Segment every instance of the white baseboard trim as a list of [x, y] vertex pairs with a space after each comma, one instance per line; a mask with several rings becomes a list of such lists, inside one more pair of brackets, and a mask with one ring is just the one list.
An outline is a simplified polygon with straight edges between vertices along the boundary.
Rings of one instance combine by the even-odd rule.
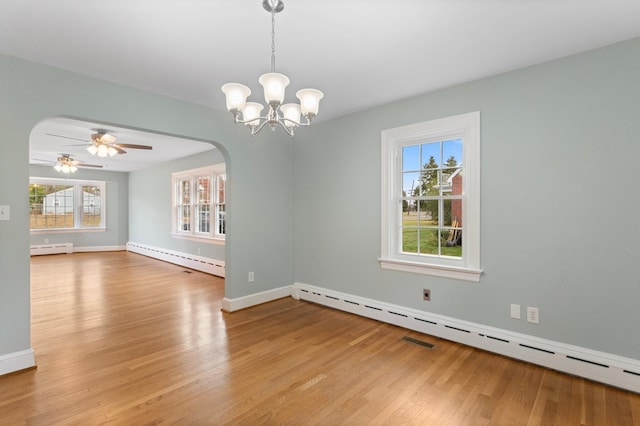
[[295, 283], [291, 290], [293, 298], [312, 302], [398, 326], [482, 349], [568, 373], [635, 392], [640, 394], [640, 361], [611, 354], [496, 328], [480, 324], [382, 302], [301, 283]]
[[222, 310], [228, 312], [232, 312], [275, 300], [292, 296], [292, 286], [285, 286], [283, 287], [277, 288], [249, 295], [233, 299], [223, 298], [222, 303]]
[[73, 252], [96, 252], [119, 251], [126, 251], [126, 245], [118, 245], [116, 246], [86, 246], [82, 247], [74, 246]]
[[0, 355], [0, 375], [7, 374], [36, 366], [34, 353], [33, 349], [30, 349], [3, 355]]
[[150, 257], [189, 268], [221, 277], [225, 277], [225, 262], [223, 261], [200, 256], [147, 245], [133, 242], [126, 243], [126, 250], [135, 253], [141, 254]]

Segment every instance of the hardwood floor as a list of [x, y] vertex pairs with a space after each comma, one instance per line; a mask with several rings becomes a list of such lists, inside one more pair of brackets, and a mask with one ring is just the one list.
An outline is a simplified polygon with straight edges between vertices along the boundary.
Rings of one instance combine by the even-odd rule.
[[[640, 425], [640, 395], [585, 380], [429, 336], [289, 298], [230, 314], [220, 311], [224, 280], [131, 253], [112, 252], [32, 257], [32, 343], [39, 367], [0, 377], [0, 425], [54, 425], [229, 424], [354, 425], [365, 424], [488, 425]], [[436, 345], [433, 349], [403, 340], [404, 335]]]

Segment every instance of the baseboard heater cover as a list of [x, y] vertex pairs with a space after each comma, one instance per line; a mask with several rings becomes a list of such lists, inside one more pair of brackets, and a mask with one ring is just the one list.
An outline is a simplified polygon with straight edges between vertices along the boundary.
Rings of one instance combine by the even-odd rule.
[[31, 245], [30, 248], [30, 255], [33, 256], [37, 255], [60, 254], [68, 254], [73, 253], [73, 243], [55, 243], [51, 244]]
[[225, 277], [225, 262], [209, 258], [152, 246], [138, 243], [128, 242], [126, 245], [126, 250], [131, 252], [140, 254], [189, 268], [221, 277]]
[[553, 341], [435, 314], [373, 300], [301, 283], [295, 283], [292, 287], [292, 298], [308, 301], [419, 332], [453, 341], [571, 374], [635, 392], [640, 394], [640, 361], [590, 349]]

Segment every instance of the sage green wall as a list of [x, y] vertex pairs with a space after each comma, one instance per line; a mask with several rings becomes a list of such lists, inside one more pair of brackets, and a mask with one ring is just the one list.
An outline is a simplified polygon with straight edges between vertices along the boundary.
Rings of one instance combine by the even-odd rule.
[[[105, 191], [106, 197], [106, 232], [71, 232], [67, 233], [61, 232], [49, 233], [41, 232], [31, 233], [30, 240], [30, 245], [43, 244], [45, 237], [51, 243], [73, 243], [75, 247], [97, 247], [124, 246], [128, 237], [128, 183], [129, 177], [128, 173], [121, 173], [108, 171], [85, 169], [80, 168], [68, 178], [72, 179], [105, 181], [106, 185]], [[30, 177], [55, 178], [61, 178], [61, 173], [56, 171], [50, 166], [30, 165]]]
[[[637, 267], [640, 256], [639, 196], [640, 166], [640, 38], [604, 48], [466, 84], [318, 124], [307, 132], [299, 132], [294, 149], [295, 188], [294, 261], [295, 281], [575, 345], [640, 360], [640, 343], [636, 329], [640, 321], [640, 276]], [[380, 269], [377, 259], [380, 255], [380, 130], [473, 111], [481, 111], [481, 265], [485, 272], [479, 284]], [[540, 325], [509, 318], [509, 303], [540, 308]], [[432, 302], [422, 301], [422, 288], [431, 288]]]
[[[26, 192], [30, 170], [28, 163], [29, 137], [32, 128], [43, 119], [66, 116], [215, 143], [225, 157], [228, 179], [228, 232], [226, 246], [226, 297], [233, 298], [290, 284], [292, 280], [292, 141], [280, 133], [264, 134], [259, 138], [251, 138], [245, 128], [231, 124], [231, 118], [228, 113], [133, 89], [0, 54], [0, 205], [10, 205], [11, 221], [0, 221], [0, 356], [28, 349], [30, 345], [29, 260], [28, 198]], [[255, 283], [247, 283], [247, 271], [255, 271]], [[211, 87], [212, 93], [220, 88]]]
[[218, 260], [225, 261], [225, 246], [175, 238], [171, 236], [172, 227], [171, 196], [171, 173], [225, 162], [220, 150], [212, 150], [162, 164], [142, 170], [131, 172], [129, 180], [129, 203], [130, 207], [129, 216], [130, 229], [129, 236], [129, 241], [155, 246], [190, 254], [203, 256]]

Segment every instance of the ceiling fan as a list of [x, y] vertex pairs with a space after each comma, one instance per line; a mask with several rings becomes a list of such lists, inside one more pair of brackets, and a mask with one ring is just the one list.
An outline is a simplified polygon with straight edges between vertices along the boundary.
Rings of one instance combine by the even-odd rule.
[[91, 135], [91, 141], [83, 139], [67, 136], [48, 133], [46, 135], [57, 137], [82, 141], [88, 143], [87, 149], [92, 155], [96, 155], [99, 157], [113, 156], [117, 154], [124, 154], [127, 152], [123, 148], [148, 150], [152, 150], [154, 147], [147, 145], [132, 144], [122, 143], [116, 143], [117, 137], [114, 135], [109, 133], [105, 130], [96, 130], [96, 133]]
[[33, 159], [47, 163], [55, 163], [54, 168], [56, 171], [64, 173], [73, 173], [77, 171], [78, 167], [87, 167], [100, 168], [104, 167], [101, 165], [82, 163], [73, 159], [69, 154], [60, 154], [57, 158], [57, 162], [47, 160], [39, 159]]

